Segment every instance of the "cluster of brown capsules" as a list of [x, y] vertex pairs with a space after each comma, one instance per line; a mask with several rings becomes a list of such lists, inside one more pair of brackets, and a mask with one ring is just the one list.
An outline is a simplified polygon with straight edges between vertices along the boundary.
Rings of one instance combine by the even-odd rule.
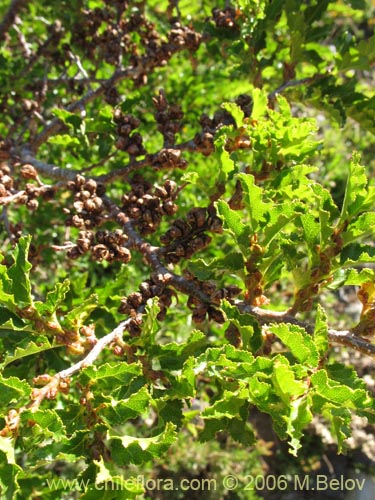
[[211, 242], [211, 238], [205, 231], [220, 233], [222, 232], [222, 222], [210, 209], [198, 207], [195, 207], [186, 214], [186, 219], [178, 218], [173, 223], [166, 233], [161, 236], [160, 240], [164, 246], [163, 249], [163, 255], [167, 263], [177, 263], [183, 258], [190, 258], [193, 254], [207, 246]]
[[70, 215], [64, 223], [68, 226], [72, 226], [81, 229], [90, 229], [99, 226], [103, 221], [103, 213], [105, 210], [105, 206], [102, 197], [105, 192], [105, 185], [96, 181], [93, 179], [85, 179], [85, 177], [81, 175], [77, 175], [75, 181], [70, 181], [66, 184], [70, 190], [74, 192], [74, 199], [73, 206], [76, 213], [72, 215], [69, 209], [64, 209], [64, 212]]
[[142, 235], [150, 234], [154, 232], [159, 226], [163, 216], [167, 215], [170, 216], [175, 214], [177, 210], [177, 206], [174, 201], [177, 194], [177, 186], [175, 182], [170, 180], [166, 180], [163, 186], [154, 186], [137, 173], [131, 180], [131, 191], [123, 195], [121, 199], [122, 207], [122, 211], [131, 219], [133, 223], [139, 230]]

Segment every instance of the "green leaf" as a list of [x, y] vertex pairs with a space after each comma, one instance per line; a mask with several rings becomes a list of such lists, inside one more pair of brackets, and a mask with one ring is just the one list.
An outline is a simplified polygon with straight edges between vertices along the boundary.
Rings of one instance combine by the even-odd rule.
[[219, 169], [219, 175], [217, 181], [219, 183], [224, 183], [228, 180], [228, 176], [232, 173], [235, 168], [235, 164], [230, 156], [229, 152], [225, 149], [227, 141], [227, 137], [224, 130], [218, 131], [218, 135], [215, 140], [215, 144], [216, 156], [218, 161]]
[[240, 215], [235, 211], [231, 209], [227, 203], [223, 200], [220, 200], [215, 204], [218, 211], [218, 216], [222, 219], [224, 224], [224, 228], [228, 228], [232, 234], [239, 245], [246, 251], [246, 247], [248, 246], [249, 231], [249, 227], [242, 223]]
[[375, 225], [375, 212], [367, 212], [360, 215], [352, 222], [348, 226], [346, 230], [341, 235], [345, 246], [346, 245], [357, 239], [366, 237], [372, 235]]
[[63, 422], [58, 414], [55, 410], [46, 409], [40, 410], [32, 412], [29, 410], [24, 411], [21, 415], [21, 422], [31, 428], [34, 435], [39, 434], [43, 437], [43, 440], [53, 438], [54, 442], [58, 442], [66, 437], [66, 430]]
[[100, 387], [110, 389], [116, 387], [129, 385], [134, 378], [142, 374], [141, 365], [136, 363], [128, 364], [124, 362], [121, 363], [117, 362], [113, 362], [109, 363], [105, 363], [97, 367], [93, 365], [86, 368], [81, 372], [80, 377], [84, 385], [91, 383], [100, 382]]
[[236, 271], [243, 270], [244, 266], [244, 259], [242, 253], [238, 252], [230, 252], [223, 257], [217, 257], [208, 262], [203, 259], [190, 260], [188, 264], [188, 269], [200, 280], [206, 280], [215, 278], [219, 274], [225, 273], [229, 271], [235, 272]]
[[263, 201], [263, 190], [255, 184], [255, 179], [253, 175], [241, 173], [238, 177], [241, 183], [244, 193], [244, 200], [250, 219], [250, 224], [253, 234], [258, 230], [259, 226], [263, 226], [265, 222], [268, 222], [269, 218], [269, 213], [272, 209], [272, 204]]
[[83, 124], [83, 119], [78, 115], [75, 113], [70, 112], [64, 109], [58, 108], [54, 108], [52, 111], [55, 116], [61, 120], [67, 125], [71, 127], [72, 129], [76, 131], [80, 129], [82, 122]]
[[317, 221], [315, 216], [310, 213], [307, 213], [300, 216], [304, 233], [305, 240], [312, 255], [316, 255], [316, 247], [320, 240], [320, 236], [321, 230], [319, 221]]
[[228, 391], [224, 391], [223, 396], [221, 399], [217, 401], [205, 410], [202, 414], [202, 418], [224, 418], [222, 417], [232, 418], [240, 415], [240, 412], [243, 407], [248, 405], [247, 390], [232, 392]]
[[55, 134], [57, 135], [51, 137], [48, 139], [48, 143], [54, 145], [67, 147], [73, 145], [80, 146], [81, 142], [77, 137], [71, 136], [67, 134]]
[[244, 113], [240, 107], [237, 104], [229, 102], [221, 103], [221, 107], [231, 114], [235, 121], [238, 128], [242, 126], [243, 124], [244, 117]]
[[301, 439], [304, 434], [303, 431], [306, 427], [312, 420], [313, 416], [308, 402], [308, 398], [303, 397], [290, 401], [290, 412], [287, 418], [287, 429], [286, 431], [290, 438], [289, 444], [292, 446], [290, 451], [293, 456], [297, 456], [298, 450], [302, 447], [301, 443]]
[[319, 355], [316, 347], [310, 335], [302, 328], [296, 325], [288, 324], [272, 324], [269, 329], [273, 333], [289, 348], [293, 356], [301, 363], [306, 364], [312, 367], [317, 367], [319, 362]]
[[56, 283], [55, 288], [47, 293], [46, 302], [35, 302], [35, 306], [40, 315], [51, 315], [63, 304], [67, 294], [70, 288], [70, 282], [67, 278], [61, 283]]
[[344, 200], [340, 216], [339, 224], [343, 224], [344, 221], [351, 221], [354, 216], [366, 210], [374, 204], [375, 200], [375, 192], [374, 188], [367, 188], [368, 181], [364, 167], [359, 164], [360, 158], [358, 154], [354, 154], [351, 163], [350, 161], [349, 173], [345, 193]]
[[[112, 484], [115, 493], [122, 492], [122, 498], [136, 498], [137, 495], [144, 493], [144, 489], [138, 477], [124, 477], [119, 475], [119, 471], [110, 463], [104, 461], [102, 457], [99, 461], [93, 461], [97, 468], [97, 473], [95, 481], [96, 485], [104, 485]], [[95, 489], [103, 494], [102, 488], [98, 487]], [[100, 496], [96, 498], [100, 500]], [[84, 495], [82, 498], [86, 498]]]
[[4, 307], [0, 306], [0, 325], [1, 329], [10, 329], [14, 331], [18, 330], [22, 330], [26, 327], [26, 323], [18, 316], [10, 310]]
[[253, 120], [257, 120], [261, 118], [266, 114], [267, 110], [268, 101], [268, 97], [266, 92], [261, 90], [262, 89], [255, 88], [252, 93], [253, 103], [252, 113], [251, 116]]
[[322, 358], [327, 352], [329, 347], [328, 336], [328, 331], [327, 316], [324, 310], [320, 304], [318, 304], [317, 312], [316, 316], [313, 336], [313, 340], [320, 357]]
[[118, 425], [123, 425], [127, 420], [135, 418], [145, 412], [150, 402], [151, 398], [149, 393], [146, 387], [142, 387], [139, 391], [134, 393], [128, 398], [118, 401], [112, 398], [110, 403], [106, 405], [104, 409], [101, 413], [102, 417], [106, 420], [109, 426]]
[[0, 436], [0, 488], [1, 496], [2, 500], [13, 500], [17, 497], [20, 490], [20, 486], [18, 482], [19, 477], [22, 475], [22, 469], [18, 466], [12, 463], [6, 463], [7, 459], [6, 453], [3, 452], [3, 441], [4, 437]]
[[288, 407], [290, 402], [290, 401], [302, 395], [306, 392], [307, 388], [306, 384], [300, 380], [296, 380], [294, 371], [287, 365], [279, 362], [275, 362], [274, 369], [272, 377], [273, 386], [276, 393], [283, 401]]
[[157, 320], [157, 316], [160, 311], [160, 307], [158, 305], [158, 298], [147, 299], [147, 303], [145, 313], [143, 317], [142, 334], [142, 343], [149, 343], [152, 345], [154, 342], [155, 335], [159, 328], [159, 325]]
[[330, 408], [327, 404], [327, 409], [322, 413], [332, 424], [332, 429], [335, 436], [337, 440], [338, 449], [338, 453], [342, 453], [344, 447], [344, 443], [346, 439], [350, 437], [351, 433], [350, 423], [352, 419], [352, 415], [349, 409], [342, 407], [336, 407]]
[[31, 391], [31, 387], [27, 382], [23, 381], [16, 377], [12, 377], [4, 378], [0, 374], [0, 407], [5, 407], [10, 404], [17, 403], [21, 400], [25, 399], [30, 396]]
[[12, 282], [9, 278], [8, 274], [8, 270], [6, 266], [0, 264], [0, 303], [7, 307], [10, 311], [14, 311], [16, 307], [16, 304], [13, 293]]
[[252, 446], [256, 440], [254, 433], [247, 423], [240, 419], [236, 418], [222, 418], [218, 419], [214, 418], [208, 418], [204, 420], [204, 428], [199, 435], [199, 441], [204, 442], [217, 439], [217, 433], [221, 431], [225, 431], [229, 433], [232, 438], [239, 443], [245, 446]]
[[86, 320], [90, 315], [96, 308], [98, 304], [98, 294], [92, 294], [88, 298], [84, 300], [77, 306], [72, 309], [64, 318], [67, 323], [77, 329], [84, 325]]
[[14, 251], [14, 263], [10, 268], [8, 272], [9, 277], [12, 281], [12, 292], [14, 296], [14, 299], [19, 308], [30, 307], [33, 303], [31, 292], [30, 271], [32, 266], [27, 259], [31, 240], [31, 236], [30, 236], [21, 237]]
[[[0, 434], [0, 457], [2, 453], [3, 454], [5, 455], [5, 461], [0, 461], [0, 464], [5, 464], [3, 463], [12, 464], [16, 464], [15, 457], [15, 442], [14, 437], [8, 436], [1, 436]], [[0, 470], [0, 472], [2, 468], [0, 465]]]
[[112, 458], [116, 464], [122, 466], [130, 464], [141, 464], [153, 459], [154, 458], [160, 458], [176, 440], [177, 436], [174, 425], [168, 422], [165, 429], [162, 433], [150, 438], [137, 438], [132, 436], [122, 435], [117, 435], [114, 431], [109, 430], [110, 445], [112, 456]]
[[241, 336], [243, 347], [245, 349], [249, 349], [254, 353], [261, 347], [263, 342], [262, 338], [261, 329], [256, 319], [251, 315], [246, 313], [242, 314], [239, 312], [238, 308], [232, 305], [225, 299], [222, 303], [222, 308], [229, 320], [239, 329]]
[[352, 389], [346, 385], [340, 384], [329, 378], [326, 370], [319, 370], [311, 375], [311, 381], [317, 394], [336, 405], [354, 409], [357, 408], [362, 408], [368, 406], [371, 402], [370, 398], [366, 390], [362, 388]]
[[3, 368], [4, 367], [17, 360], [25, 358], [25, 357], [49, 350], [61, 346], [52, 345], [47, 337], [41, 335], [37, 336], [33, 333], [23, 331], [22, 336], [17, 342], [17, 343], [7, 348], [7, 351], [3, 359], [0, 364]]

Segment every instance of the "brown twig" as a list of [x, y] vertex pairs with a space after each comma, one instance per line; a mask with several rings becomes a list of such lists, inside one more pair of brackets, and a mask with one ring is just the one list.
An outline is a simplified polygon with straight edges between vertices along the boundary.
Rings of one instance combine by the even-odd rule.
[[0, 25], [0, 41], [3, 41], [5, 38], [7, 33], [14, 22], [17, 14], [20, 9], [27, 3], [27, 0], [13, 0]]
[[77, 372], [93, 364], [100, 355], [105, 347], [121, 337], [131, 319], [122, 322], [112, 331], [103, 337], [99, 339], [87, 355], [82, 359], [68, 368], [59, 372], [52, 376], [50, 381], [40, 389], [34, 390], [34, 396], [31, 401], [17, 410], [11, 410], [5, 419], [6, 423], [5, 427], [0, 432], [0, 436], [12, 435], [16, 434], [19, 426], [20, 416], [24, 411], [29, 410], [33, 412], [37, 411], [43, 400], [47, 398], [52, 399], [52, 394], [57, 394], [59, 385], [62, 381], [67, 380]]

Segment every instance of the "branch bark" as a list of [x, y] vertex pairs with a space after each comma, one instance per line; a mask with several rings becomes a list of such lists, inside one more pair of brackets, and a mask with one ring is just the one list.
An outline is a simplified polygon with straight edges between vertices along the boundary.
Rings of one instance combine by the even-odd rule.
[[13, 0], [0, 25], [0, 41], [3, 41], [6, 37], [6, 35], [14, 22], [18, 12], [29, 0]]

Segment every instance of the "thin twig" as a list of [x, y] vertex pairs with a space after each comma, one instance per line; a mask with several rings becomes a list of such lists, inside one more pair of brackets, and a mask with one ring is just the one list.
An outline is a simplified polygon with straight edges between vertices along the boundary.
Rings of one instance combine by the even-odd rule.
[[0, 25], [0, 41], [4, 40], [10, 28], [14, 22], [17, 14], [20, 9], [26, 4], [28, 0], [13, 0]]

